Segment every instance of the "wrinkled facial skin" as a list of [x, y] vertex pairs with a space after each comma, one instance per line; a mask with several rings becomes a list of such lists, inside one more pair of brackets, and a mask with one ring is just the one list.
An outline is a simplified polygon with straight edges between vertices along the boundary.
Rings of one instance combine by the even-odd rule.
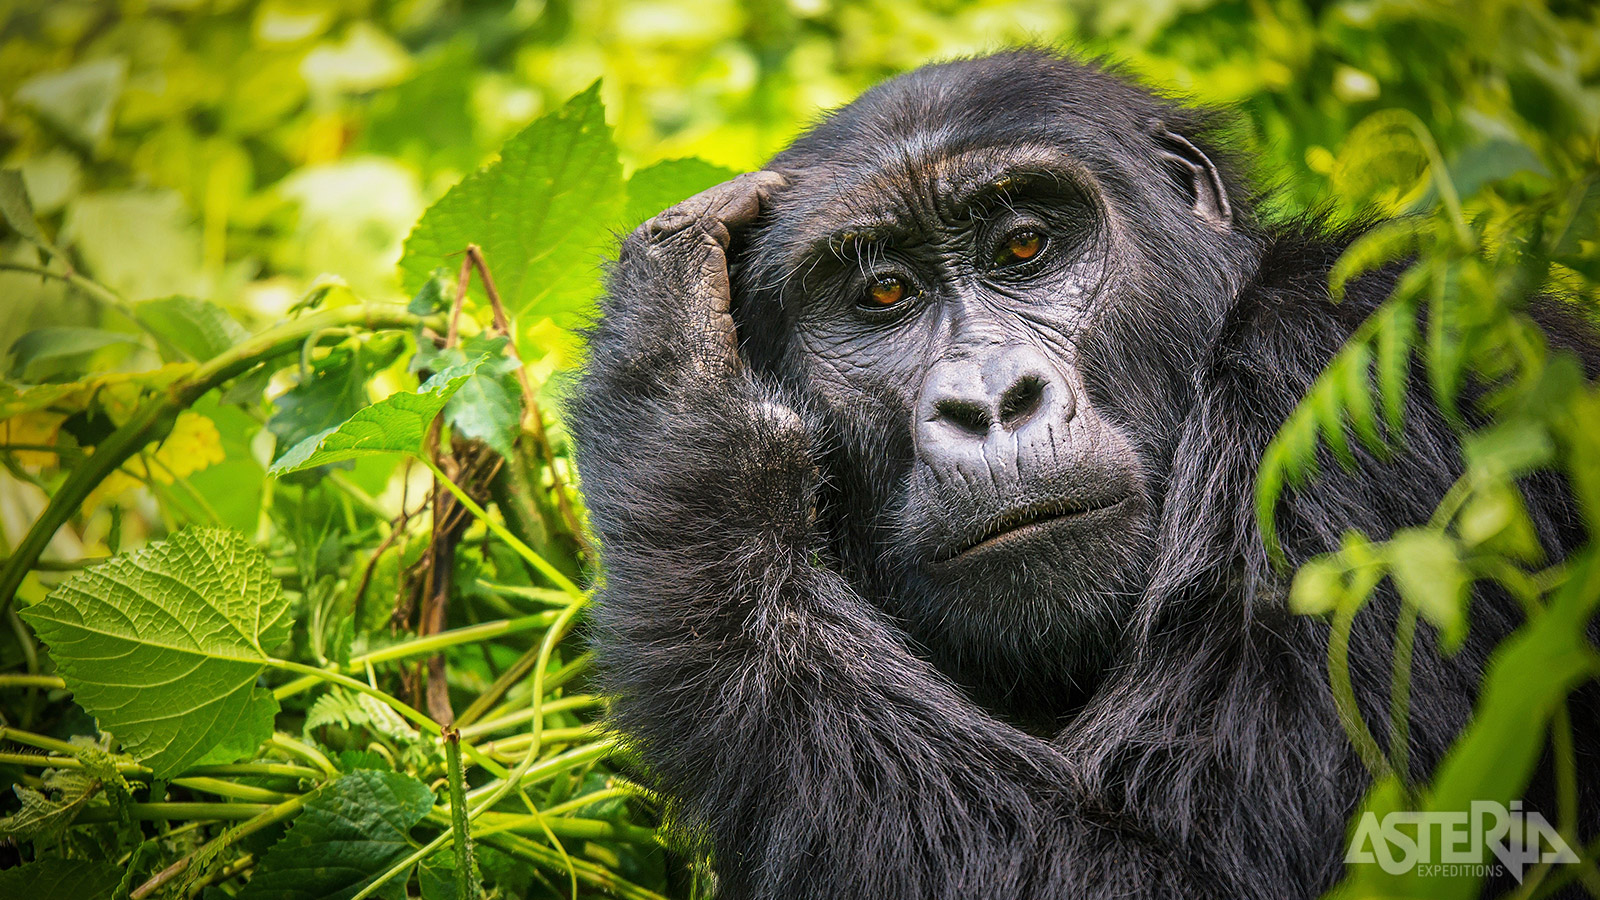
[[[757, 369], [791, 381], [828, 452], [823, 526], [840, 565], [865, 593], [898, 618], [931, 659], [989, 709], [1039, 731], [1053, 728], [1115, 660], [1115, 653], [1154, 558], [1163, 485], [1200, 352], [1220, 313], [1198, 299], [1234, 295], [1238, 281], [1216, 219], [1201, 214], [1195, 192], [1166, 177], [1154, 142], [1150, 162], [1082, 151], [1063, 141], [968, 142], [912, 132], [865, 159], [799, 146], [773, 162], [791, 181], [734, 264], [736, 311], [745, 354]], [[1197, 238], [1221, 246], [1217, 262], [1169, 249]]]

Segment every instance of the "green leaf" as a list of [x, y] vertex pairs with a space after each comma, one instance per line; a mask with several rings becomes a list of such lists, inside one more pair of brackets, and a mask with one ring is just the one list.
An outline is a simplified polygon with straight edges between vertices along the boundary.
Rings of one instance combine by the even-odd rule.
[[101, 781], [83, 769], [62, 768], [46, 770], [42, 776], [42, 789], [37, 790], [20, 784], [13, 785], [13, 790], [22, 807], [14, 814], [0, 819], [0, 833], [14, 840], [53, 843], [75, 819], [80, 811], [100, 791]]
[[1484, 478], [1499, 479], [1518, 477], [1551, 464], [1555, 457], [1555, 446], [1548, 431], [1540, 421], [1520, 417], [1507, 420], [1492, 427], [1472, 434], [1463, 440], [1463, 454], [1469, 466]]
[[308, 371], [294, 387], [276, 399], [276, 411], [265, 426], [277, 439], [279, 447], [291, 447], [345, 422], [370, 403], [366, 385], [376, 372], [392, 363], [405, 346], [396, 334], [362, 341], [348, 341], [331, 348], [326, 356], [314, 362]]
[[20, 612], [44, 642], [75, 700], [136, 759], [152, 768], [157, 778], [171, 777], [241, 732], [258, 736], [277, 706], [255, 686], [269, 658], [266, 649], [288, 638], [290, 625], [289, 603], [271, 572], [270, 562], [242, 534], [198, 527], [80, 572], [38, 603]]
[[122, 869], [112, 863], [78, 859], [49, 858], [0, 871], [0, 897], [34, 900], [93, 900], [110, 897], [122, 878]]
[[[265, 853], [254, 876], [240, 894], [241, 900], [349, 900], [373, 878], [403, 859], [412, 849], [407, 832], [431, 810], [435, 797], [425, 784], [404, 774], [363, 769], [349, 773], [313, 793], [287, 833]], [[399, 876], [377, 891], [376, 897], [404, 898], [406, 877]]]
[[1382, 455], [1389, 450], [1378, 428], [1372, 393], [1374, 389], [1371, 376], [1372, 349], [1366, 342], [1357, 342], [1349, 345], [1345, 351], [1349, 358], [1345, 359], [1343, 392], [1347, 411], [1353, 428], [1362, 444], [1371, 453]]
[[635, 172], [627, 181], [627, 200], [624, 218], [626, 228], [631, 230], [659, 212], [711, 187], [733, 178], [740, 173], [695, 157], [664, 160]]
[[1442, 647], [1449, 653], [1459, 648], [1467, 633], [1467, 604], [1471, 577], [1460, 560], [1455, 541], [1448, 536], [1435, 531], [1414, 528], [1398, 530], [1389, 540], [1386, 553], [1393, 579], [1404, 598], [1417, 606], [1422, 616], [1440, 630]]
[[1331, 612], [1341, 604], [1345, 594], [1344, 571], [1336, 557], [1317, 557], [1304, 564], [1295, 574], [1288, 599], [1290, 611], [1302, 615], [1321, 615]]
[[1543, 550], [1518, 490], [1512, 483], [1495, 482], [1475, 490], [1457, 517], [1456, 529], [1462, 540], [1470, 547], [1481, 547], [1524, 562], [1537, 562], [1543, 558]]
[[1374, 225], [1348, 246], [1331, 268], [1328, 276], [1331, 295], [1336, 302], [1343, 299], [1349, 282], [1362, 275], [1373, 271], [1385, 265], [1411, 257], [1418, 252], [1425, 221], [1412, 218], [1397, 218]]
[[220, 354], [246, 338], [249, 333], [222, 308], [210, 302], [186, 296], [173, 296], [139, 302], [134, 308], [135, 315], [145, 328], [182, 353], [190, 360], [205, 361]]
[[448, 368], [436, 374], [414, 392], [399, 392], [360, 410], [342, 424], [307, 438], [284, 453], [267, 471], [275, 477], [317, 466], [379, 453], [404, 453], [420, 455], [428, 426], [449, 400], [488, 358], [480, 357], [465, 364]]
[[18, 338], [10, 348], [9, 378], [32, 383], [69, 379], [93, 370], [102, 370], [110, 367], [138, 345], [137, 339], [130, 335], [89, 328], [67, 327], [52, 327], [33, 330]]
[[499, 159], [464, 179], [426, 211], [406, 241], [400, 265], [405, 290], [415, 294], [438, 265], [473, 243], [481, 246], [509, 315], [554, 316], [566, 324], [598, 294], [598, 262], [621, 216], [623, 186], [616, 148], [605, 120], [597, 82], [556, 111], [541, 118], [505, 143]]
[[96, 149], [108, 135], [111, 127], [113, 106], [121, 92], [127, 69], [126, 61], [116, 58], [91, 61], [66, 70], [37, 75], [16, 89], [15, 98], [18, 104], [27, 107], [73, 142], [86, 149]]
[[32, 243], [49, 256], [59, 255], [59, 251], [44, 235], [37, 223], [34, 211], [21, 171], [14, 169], [0, 170], [0, 218], [24, 239]]
[[465, 437], [483, 441], [504, 457], [511, 457], [521, 428], [521, 386], [516, 377], [517, 363], [504, 352], [509, 339], [477, 335], [464, 340], [460, 347], [437, 351], [430, 343], [421, 343], [412, 364], [413, 369], [441, 370], [453, 366], [459, 366], [474, 358], [487, 357], [487, 362], [472, 375], [450, 399], [444, 409], [445, 420], [454, 431]]
[[1417, 330], [1415, 309], [1408, 303], [1391, 302], [1381, 314], [1386, 317], [1377, 333], [1377, 375], [1380, 396], [1391, 441], [1399, 441], [1404, 433], [1405, 402], [1413, 347]]

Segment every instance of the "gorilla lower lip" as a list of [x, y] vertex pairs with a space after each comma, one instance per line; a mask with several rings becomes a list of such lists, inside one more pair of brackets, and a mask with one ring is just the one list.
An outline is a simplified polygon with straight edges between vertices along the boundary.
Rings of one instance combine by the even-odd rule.
[[939, 555], [935, 562], [941, 563], [950, 562], [965, 555], [985, 550], [1003, 543], [1009, 538], [1033, 531], [1061, 520], [1075, 518], [1116, 506], [1128, 498], [1129, 494], [1123, 493], [1105, 500], [1078, 501], [1074, 500], [1052, 500], [1011, 510], [994, 519], [983, 532], [960, 544], [954, 546]]

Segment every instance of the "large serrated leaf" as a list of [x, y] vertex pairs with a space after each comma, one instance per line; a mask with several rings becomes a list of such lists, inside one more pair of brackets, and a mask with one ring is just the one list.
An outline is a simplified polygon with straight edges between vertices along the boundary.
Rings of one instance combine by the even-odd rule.
[[0, 897], [34, 900], [89, 900], [93, 898], [110, 897], [122, 878], [122, 868], [109, 862], [78, 859], [49, 858], [0, 871]]
[[[403, 774], [365, 769], [352, 772], [313, 793], [288, 832], [264, 855], [256, 873], [240, 895], [241, 900], [349, 900], [373, 878], [404, 858], [413, 849], [406, 834], [433, 806], [434, 796], [425, 784]], [[375, 896], [404, 898], [405, 877], [397, 877], [378, 891]]]
[[265, 649], [287, 639], [290, 627], [289, 606], [266, 558], [243, 535], [220, 529], [191, 529], [84, 571], [60, 586], [44, 600], [20, 612], [46, 644], [76, 701], [158, 777], [169, 777], [201, 759], [237, 732], [260, 734], [276, 712], [276, 703], [255, 685], [269, 658]]
[[627, 200], [624, 220], [628, 228], [635, 227], [661, 211], [717, 184], [733, 178], [739, 173], [698, 158], [691, 157], [664, 160], [635, 172], [627, 181]]
[[440, 265], [472, 244], [481, 246], [503, 301], [512, 316], [524, 313], [565, 319], [582, 310], [598, 291], [598, 261], [622, 215], [623, 184], [616, 148], [605, 120], [597, 82], [558, 110], [541, 118], [503, 145], [500, 158], [461, 181], [426, 211], [406, 241], [400, 267], [406, 291], [414, 294]]
[[481, 357], [440, 371], [413, 392], [399, 392], [358, 411], [344, 423], [307, 438], [284, 453], [268, 470], [268, 475], [279, 476], [317, 466], [378, 453], [399, 453], [420, 454], [428, 426], [448, 401], [489, 357]]

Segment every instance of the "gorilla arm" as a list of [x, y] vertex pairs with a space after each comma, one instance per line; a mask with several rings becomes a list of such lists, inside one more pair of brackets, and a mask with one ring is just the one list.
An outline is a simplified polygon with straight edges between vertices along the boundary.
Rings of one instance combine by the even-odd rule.
[[810, 519], [817, 477], [807, 429], [776, 388], [758, 382], [738, 357], [725, 256], [731, 229], [752, 221], [780, 176], [761, 171], [712, 189], [642, 225], [623, 245], [571, 417], [590, 514], [602, 541], [607, 575], [595, 627], [606, 687], [616, 698], [614, 723], [635, 739], [686, 823], [711, 839], [724, 897], [1037, 897], [1121, 891], [1185, 894], [1211, 893], [1193, 861], [1178, 862], [1173, 848], [1090, 820], [1072, 794], [1072, 771], [1060, 751], [983, 713], [932, 667], [909, 652], [898, 629], [823, 563]]

